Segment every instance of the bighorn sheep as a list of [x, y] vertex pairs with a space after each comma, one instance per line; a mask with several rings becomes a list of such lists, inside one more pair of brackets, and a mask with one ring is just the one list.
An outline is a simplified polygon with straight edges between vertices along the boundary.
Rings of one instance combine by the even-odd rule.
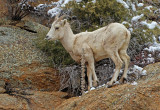
[[67, 51], [68, 51], [71, 56], [76, 62], [80, 62], [81, 61], [82, 49], [84, 52], [84, 56], [86, 63], [87, 68], [88, 84], [88, 89], [89, 91], [91, 86], [92, 88], [92, 77], [93, 79], [93, 85], [96, 86], [98, 81], [95, 71], [95, 66], [94, 64], [95, 62], [105, 58], [111, 58], [115, 64], [115, 71], [113, 76], [111, 80], [108, 85], [111, 86], [116, 81], [123, 63], [122, 60], [123, 60], [125, 64], [124, 73], [120, 81], [122, 84], [127, 78], [127, 72], [130, 59], [130, 58], [127, 54], [127, 50], [130, 39], [130, 33], [124, 25], [117, 23], [112, 23], [107, 26], [101, 28], [92, 32], [82, 32], [78, 34], [73, 34], [72, 30], [69, 24], [66, 19], [62, 21], [62, 18], [57, 18], [57, 16], [54, 22], [53, 22], [50, 30], [47, 35], [45, 39], [50, 40], [59, 40]]

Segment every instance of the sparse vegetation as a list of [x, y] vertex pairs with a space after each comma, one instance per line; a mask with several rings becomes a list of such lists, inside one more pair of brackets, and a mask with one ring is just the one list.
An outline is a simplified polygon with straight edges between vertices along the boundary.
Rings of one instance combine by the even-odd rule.
[[8, 10], [8, 15], [11, 20], [15, 21], [19, 21], [30, 13], [31, 13], [32, 10], [33, 12], [34, 8], [30, 5], [28, 4], [28, 0], [7, 0]]

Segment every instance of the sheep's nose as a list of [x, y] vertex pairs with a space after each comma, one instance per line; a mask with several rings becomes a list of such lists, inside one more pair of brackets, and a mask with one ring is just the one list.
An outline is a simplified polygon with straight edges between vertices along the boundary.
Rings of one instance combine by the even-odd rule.
[[46, 36], [45, 40], [47, 40], [49, 37], [50, 36]]
[[49, 38], [49, 36], [46, 36], [46, 38]]

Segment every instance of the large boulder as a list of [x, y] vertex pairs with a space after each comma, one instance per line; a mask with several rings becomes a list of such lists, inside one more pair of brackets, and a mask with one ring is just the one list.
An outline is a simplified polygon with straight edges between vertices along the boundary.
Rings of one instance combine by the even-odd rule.
[[15, 24], [16, 26], [21, 28], [22, 29], [26, 30], [33, 33], [36, 33], [43, 30], [48, 30], [49, 32], [49, 28], [38, 23], [26, 20], [21, 20], [23, 21], [20, 21]]
[[32, 94], [27, 95], [21, 94], [10, 94], [0, 93], [0, 109], [3, 110], [53, 110], [58, 106], [65, 100], [67, 100], [64, 98], [68, 95], [66, 93], [60, 92], [44, 92], [36, 91], [32, 91]]
[[[7, 81], [12, 87], [27, 89], [30, 88], [30, 89], [39, 90], [50, 90], [48, 91], [55, 90], [59, 90], [59, 77], [56, 70], [48, 66], [47, 61], [47, 57], [43, 52], [36, 48], [35, 44], [34, 42], [37, 37], [37, 32], [41, 31], [42, 30], [47, 30], [48, 28], [40, 24], [29, 21], [22, 21], [24, 24], [20, 26], [10, 26], [0, 27], [0, 86], [3, 87]], [[24, 30], [25, 29], [21, 27], [26, 27], [28, 28]], [[32, 30], [33, 31], [28, 31], [27, 29]]]

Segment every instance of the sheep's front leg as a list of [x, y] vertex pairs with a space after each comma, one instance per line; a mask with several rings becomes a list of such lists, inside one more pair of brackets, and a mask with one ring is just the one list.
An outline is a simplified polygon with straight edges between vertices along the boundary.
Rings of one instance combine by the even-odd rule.
[[93, 85], [96, 86], [97, 86], [97, 81], [98, 83], [97, 77], [95, 72], [94, 59], [93, 53], [89, 46], [85, 46], [87, 47], [85, 48], [84, 49], [85, 56], [84, 54], [85, 58], [85, 59], [87, 63], [87, 69], [88, 83], [88, 89], [89, 91], [92, 86], [92, 76], [93, 78]]
[[88, 83], [88, 91], [90, 91], [90, 89], [92, 86], [92, 75], [91, 70], [88, 64], [87, 65], [87, 71]]
[[93, 78], [93, 86], [96, 87], [98, 82], [97, 77], [95, 72], [95, 68], [93, 60], [90, 59], [90, 61], [88, 61], [87, 68], [88, 84], [88, 89], [89, 91], [92, 86], [92, 76]]

